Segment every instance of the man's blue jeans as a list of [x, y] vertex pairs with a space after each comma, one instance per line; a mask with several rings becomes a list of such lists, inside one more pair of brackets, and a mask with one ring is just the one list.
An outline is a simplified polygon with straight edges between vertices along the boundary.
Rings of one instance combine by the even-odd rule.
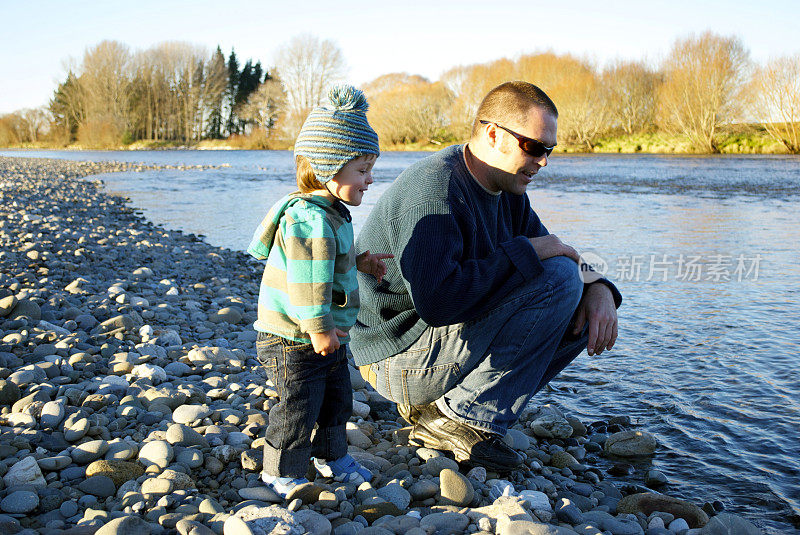
[[578, 337], [567, 331], [583, 292], [583, 283], [579, 277], [577, 263], [565, 257], [559, 256], [542, 261], [544, 272], [509, 295], [495, 308], [480, 317], [464, 323], [439, 327], [429, 327], [418, 340], [403, 352], [371, 365], [370, 371], [375, 374], [376, 388], [380, 394], [400, 404], [419, 405], [435, 402], [440, 410], [449, 417], [472, 426], [502, 435], [515, 423], [531, 397], [544, 386], [586, 348], [588, 339], [587, 328]]

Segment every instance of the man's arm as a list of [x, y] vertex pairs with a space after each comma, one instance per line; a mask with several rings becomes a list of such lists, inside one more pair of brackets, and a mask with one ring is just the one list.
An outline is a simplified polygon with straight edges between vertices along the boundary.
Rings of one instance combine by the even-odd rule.
[[498, 245], [493, 252], [483, 258], [464, 260], [464, 253], [465, 233], [475, 231], [465, 221], [444, 210], [422, 216], [414, 225], [403, 225], [397, 239], [397, 261], [406, 286], [418, 314], [429, 325], [438, 326], [458, 323], [470, 320], [497, 303], [514, 288], [542, 272], [542, 266], [528, 239], [523, 236], [518, 236]]
[[[588, 322], [589, 337], [587, 347], [589, 355], [600, 354], [606, 349], [611, 349], [616, 341], [618, 330], [618, 322], [616, 310], [621, 305], [622, 297], [615, 285], [609, 280], [597, 274], [593, 277], [589, 277], [590, 273], [582, 271], [585, 282], [583, 296], [577, 310], [573, 334], [578, 336]], [[549, 233], [529, 204], [528, 196], [523, 196], [522, 216], [520, 220], [521, 233], [530, 238], [541, 260], [546, 257], [541, 248], [536, 246], [536, 242], [540, 242], [554, 236]], [[563, 254], [577, 260], [575, 254]], [[564, 244], [565, 248], [575, 250]]]

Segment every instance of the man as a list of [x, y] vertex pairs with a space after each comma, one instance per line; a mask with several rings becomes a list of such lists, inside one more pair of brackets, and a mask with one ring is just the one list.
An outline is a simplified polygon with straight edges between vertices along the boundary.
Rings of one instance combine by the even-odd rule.
[[617, 336], [616, 308], [622, 300], [617, 289], [605, 279], [580, 277], [577, 251], [549, 233], [531, 208], [525, 189], [556, 146], [557, 108], [545, 93], [532, 84], [518, 81], [504, 83], [489, 92], [479, 107], [469, 143], [441, 150], [406, 169], [380, 198], [358, 237], [356, 249], [394, 253], [382, 282], [359, 275], [361, 310], [352, 332], [352, 352], [365, 377], [384, 396], [398, 403], [398, 410], [413, 426], [409, 440], [418, 445], [453, 452], [456, 459], [498, 470], [513, 470], [524, 460], [501, 439], [516, 420], [531, 397], [587, 347], [590, 356], [612, 348]]

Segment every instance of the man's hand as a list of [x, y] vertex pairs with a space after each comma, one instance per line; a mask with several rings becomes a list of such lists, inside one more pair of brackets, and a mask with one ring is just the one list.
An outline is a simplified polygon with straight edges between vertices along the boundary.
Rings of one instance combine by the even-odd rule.
[[368, 250], [356, 256], [356, 264], [357, 270], [363, 273], [373, 275], [379, 284], [381, 282], [383, 277], [386, 273], [386, 266], [382, 259], [394, 258], [393, 254], [380, 253], [372, 254]]
[[347, 333], [338, 328], [333, 328], [335, 329], [320, 333], [309, 333], [312, 345], [315, 352], [323, 356], [331, 354], [340, 348], [340, 343], [339, 338], [347, 336]]
[[611, 350], [617, 338], [618, 330], [617, 314], [611, 290], [602, 283], [594, 283], [587, 287], [579, 304], [573, 333], [579, 335], [587, 321], [589, 334], [588, 339], [587, 350], [589, 355], [599, 355], [606, 349]]
[[564, 243], [554, 234], [550, 234], [540, 237], [528, 238], [534, 248], [539, 259], [542, 260], [556, 256], [565, 256], [570, 258], [579, 263], [579, 254], [574, 248]]

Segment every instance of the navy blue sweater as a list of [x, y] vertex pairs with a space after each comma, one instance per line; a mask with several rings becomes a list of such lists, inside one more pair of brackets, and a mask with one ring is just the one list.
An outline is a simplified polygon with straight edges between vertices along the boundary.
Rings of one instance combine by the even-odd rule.
[[[494, 308], [509, 292], [541, 273], [543, 268], [528, 238], [546, 235], [548, 231], [531, 208], [527, 195], [516, 195], [505, 192], [495, 196], [483, 189], [471, 175], [464, 162], [463, 146], [450, 146], [416, 163], [404, 171], [379, 199], [360, 232], [356, 244], [357, 252], [393, 253], [396, 258], [387, 261], [387, 274], [379, 285], [374, 277], [358, 273], [361, 306], [356, 324], [351, 331], [351, 348], [357, 365], [373, 363], [403, 351], [421, 335], [427, 326], [440, 326], [466, 322]], [[616, 302], [619, 294], [611, 284]]]

